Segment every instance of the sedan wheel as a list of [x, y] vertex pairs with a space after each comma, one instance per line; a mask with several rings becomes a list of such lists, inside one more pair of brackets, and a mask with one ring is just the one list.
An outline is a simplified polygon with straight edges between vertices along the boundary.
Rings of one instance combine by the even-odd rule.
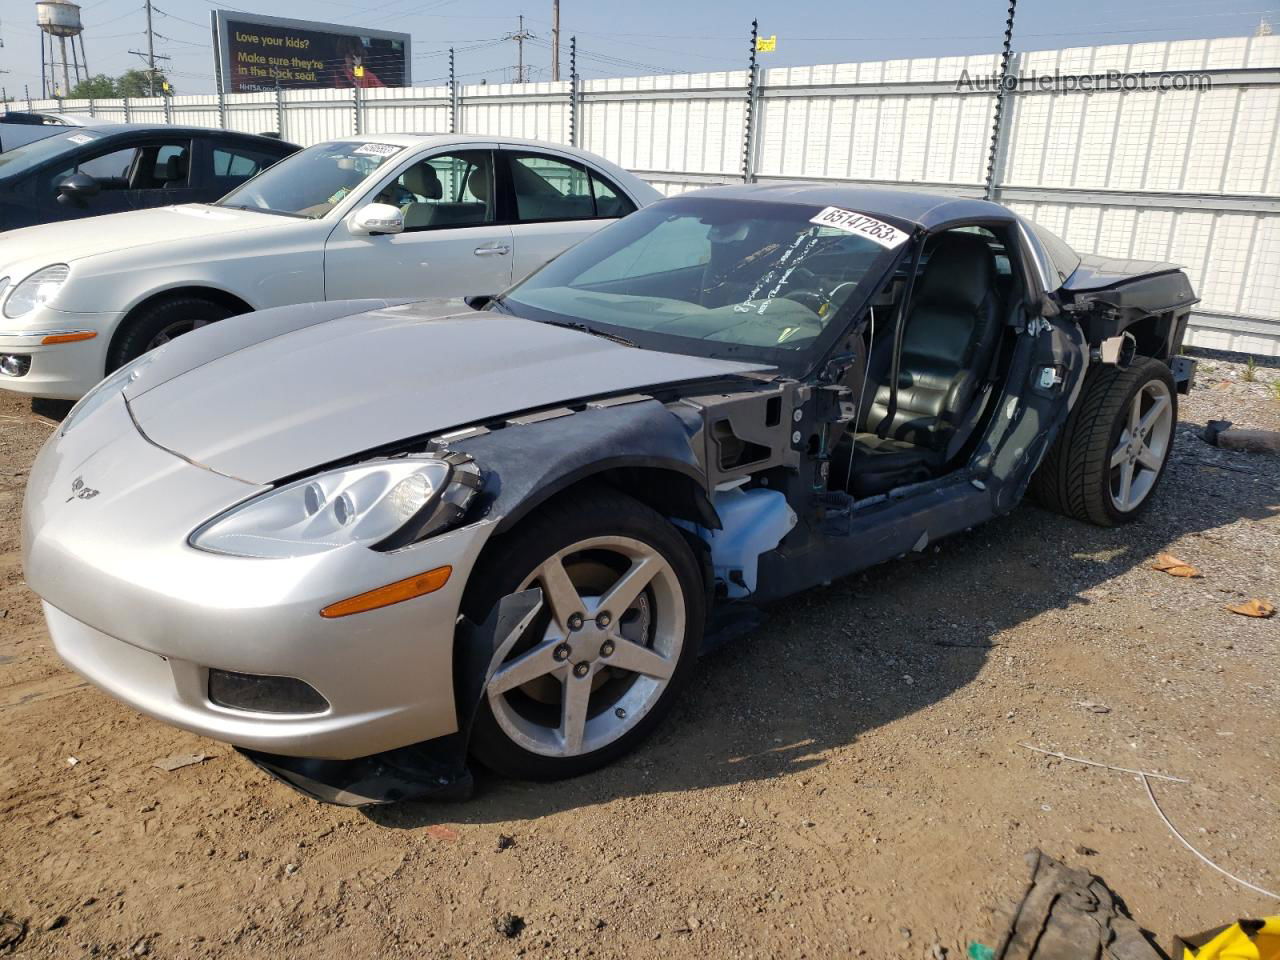
[[144, 352], [154, 349], [167, 343], [176, 337], [207, 325], [216, 321], [206, 318], [187, 318], [173, 321], [157, 331], [144, 348]]
[[472, 581], [493, 586], [471, 616], [486, 614], [503, 595], [540, 587], [543, 603], [533, 621], [488, 680], [472, 741], [473, 754], [497, 772], [528, 779], [556, 779], [596, 768], [637, 745], [666, 711], [693, 663], [704, 614], [700, 573], [688, 544], [666, 519], [641, 503], [613, 492], [596, 492], [575, 501], [553, 503], [510, 536], [491, 562], [502, 569], [478, 571]]
[[142, 308], [124, 322], [114, 336], [107, 357], [106, 374], [148, 351], [162, 346], [177, 337], [226, 318], [233, 313], [227, 307], [196, 296], [177, 296]]

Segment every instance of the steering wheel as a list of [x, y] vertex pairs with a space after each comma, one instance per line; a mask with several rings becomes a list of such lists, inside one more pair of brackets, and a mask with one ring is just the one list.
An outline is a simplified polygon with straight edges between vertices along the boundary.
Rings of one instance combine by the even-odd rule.
[[781, 298], [788, 299], [807, 307], [819, 317], [824, 316], [824, 309], [832, 306], [833, 302], [829, 294], [822, 289], [821, 280], [810, 270], [804, 267], [798, 267], [792, 271], [789, 286], [805, 283], [800, 289], [788, 289], [786, 293], [781, 294]]

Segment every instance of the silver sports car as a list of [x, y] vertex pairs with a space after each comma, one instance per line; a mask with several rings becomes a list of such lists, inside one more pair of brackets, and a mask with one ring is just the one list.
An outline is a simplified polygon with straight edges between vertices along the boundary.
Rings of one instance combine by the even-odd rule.
[[469, 756], [504, 775], [545, 780], [588, 771], [634, 747], [666, 713], [702, 648], [748, 631], [761, 604], [915, 549], [1013, 508], [1032, 481], [1042, 501], [1080, 519], [1111, 525], [1132, 519], [1151, 502], [1173, 441], [1177, 394], [1190, 388], [1195, 365], [1177, 353], [1194, 294], [1176, 266], [1082, 258], [1052, 234], [992, 203], [908, 193], [790, 185], [724, 188], [661, 201], [599, 232], [501, 296], [402, 304], [361, 300], [285, 307], [225, 320], [148, 353], [108, 377], [72, 410], [30, 473], [24, 528], [25, 567], [61, 656], [98, 686], [157, 719], [236, 745], [264, 769], [316, 797], [350, 804], [467, 792]]

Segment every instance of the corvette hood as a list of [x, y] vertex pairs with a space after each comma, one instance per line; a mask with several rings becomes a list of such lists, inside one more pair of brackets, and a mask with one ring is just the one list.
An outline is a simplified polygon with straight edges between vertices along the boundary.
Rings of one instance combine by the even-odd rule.
[[91, 256], [155, 244], [169, 245], [185, 240], [273, 227], [291, 221], [272, 215], [199, 204], [187, 204], [176, 206], [134, 211], [48, 223], [0, 233], [0, 276], [17, 263], [38, 261], [40, 266], [51, 263], [69, 263]]
[[[730, 376], [768, 367], [638, 349], [592, 335], [491, 312], [457, 313], [429, 301], [337, 317], [263, 339], [164, 379], [144, 376], [126, 394], [137, 427], [154, 443], [211, 470], [254, 483], [267, 483], [346, 457], [412, 437], [433, 434], [527, 410], [667, 384]], [[173, 342], [198, 354], [203, 330]], [[248, 329], [254, 314], [232, 320]]]

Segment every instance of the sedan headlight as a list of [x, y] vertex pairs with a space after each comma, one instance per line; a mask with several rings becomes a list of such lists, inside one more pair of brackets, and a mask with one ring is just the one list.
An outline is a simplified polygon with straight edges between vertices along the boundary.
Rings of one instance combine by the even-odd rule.
[[270, 559], [310, 556], [352, 544], [385, 551], [401, 547], [439, 531], [461, 518], [480, 484], [480, 472], [469, 456], [455, 454], [447, 457], [417, 456], [373, 461], [335, 470], [283, 486], [244, 503], [201, 527], [189, 538], [192, 546], [206, 551], [244, 557]]
[[44, 268], [32, 274], [13, 288], [4, 305], [4, 315], [11, 319], [17, 319], [52, 300], [66, 281], [69, 273], [69, 267], [65, 264], [56, 264]]
[[146, 367], [156, 359], [158, 351], [152, 351], [134, 359], [109, 375], [86, 393], [72, 408], [62, 422], [61, 433], [65, 434], [78, 421], [110, 399], [138, 378]]

